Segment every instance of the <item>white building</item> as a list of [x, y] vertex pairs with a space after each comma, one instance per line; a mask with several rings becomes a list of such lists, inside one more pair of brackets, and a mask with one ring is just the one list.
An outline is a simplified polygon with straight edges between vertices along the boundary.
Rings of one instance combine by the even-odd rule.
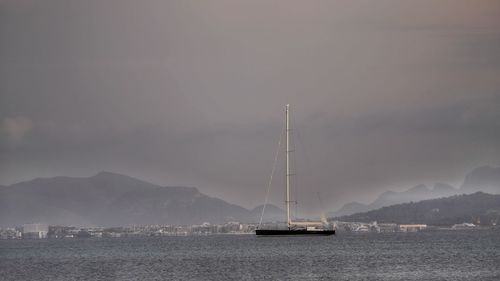
[[457, 224], [453, 225], [452, 228], [452, 229], [456, 230], [463, 229], [472, 229], [476, 227], [476, 225], [472, 223], [468, 223], [464, 222], [465, 223]]
[[399, 225], [399, 227], [400, 231], [405, 232], [415, 232], [423, 230], [427, 228], [427, 225], [425, 224], [401, 224], [403, 225]]
[[23, 225], [23, 237], [26, 238], [31, 238], [40, 239], [47, 238], [48, 230], [48, 225], [46, 224], [41, 224], [38, 223], [34, 224], [27, 224]]

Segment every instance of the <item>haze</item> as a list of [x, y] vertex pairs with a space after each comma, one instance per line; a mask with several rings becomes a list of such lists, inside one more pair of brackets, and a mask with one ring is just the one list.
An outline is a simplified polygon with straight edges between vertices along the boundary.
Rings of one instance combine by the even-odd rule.
[[[175, 1], [0, 1], [0, 184], [4, 185], [39, 177], [59, 176], [89, 176], [103, 170], [126, 174], [163, 185], [196, 186], [202, 192], [247, 207], [262, 204], [283, 119], [284, 104], [290, 103], [293, 111], [293, 121], [303, 147], [297, 143], [297, 171], [301, 187], [297, 195], [303, 209], [317, 210], [317, 192], [330, 210], [352, 200], [367, 202], [383, 191], [407, 189], [418, 183], [446, 182], [458, 187], [467, 171], [482, 165], [500, 166], [500, 1]], [[270, 200], [279, 206], [283, 198], [282, 176], [277, 176]]]

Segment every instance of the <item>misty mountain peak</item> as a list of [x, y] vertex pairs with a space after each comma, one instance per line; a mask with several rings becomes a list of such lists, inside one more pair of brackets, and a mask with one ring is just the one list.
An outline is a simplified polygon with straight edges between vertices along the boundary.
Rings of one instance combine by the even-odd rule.
[[370, 204], [366, 205], [354, 202], [346, 204], [340, 209], [332, 214], [338, 216], [346, 215], [356, 213], [363, 212], [387, 206], [409, 202], [417, 202], [423, 200], [458, 194], [459, 190], [454, 188], [450, 185], [443, 183], [435, 183], [433, 190], [423, 184], [417, 185], [405, 191], [399, 192], [391, 191], [387, 191], [383, 193], [374, 201]]
[[98, 186], [104, 188], [113, 188], [128, 190], [134, 190], [138, 188], [140, 189], [149, 188], [157, 188], [161, 186], [153, 184], [148, 182], [128, 176], [112, 172], [103, 171], [91, 177], [87, 178], [92, 185]]
[[98, 173], [93, 177], [110, 177], [121, 176], [125, 176], [117, 173], [106, 171], [102, 171]]
[[[258, 221], [261, 213], [254, 213], [244, 208], [201, 193], [194, 187], [170, 186], [161, 186], [120, 174], [109, 172], [102, 172], [90, 177], [59, 177], [40, 179], [19, 183], [0, 190], [0, 226], [12, 226], [35, 221], [58, 225], [75, 225], [114, 226], [134, 224], [199, 224], [203, 222], [220, 223], [237, 220], [237, 221], [254, 222]], [[275, 218], [266, 214], [266, 220]], [[271, 214], [273, 210], [273, 206], [268, 206]]]
[[108, 180], [113, 180], [120, 179], [125, 180], [125, 179], [137, 181], [139, 180], [132, 177], [117, 173], [106, 171], [102, 171], [91, 177], [89, 177], [93, 179]]
[[409, 189], [407, 192], [412, 193], [419, 193], [428, 192], [429, 190], [429, 189], [426, 185], [422, 184], [418, 184], [420, 185], [417, 185]]
[[433, 191], [444, 192], [452, 191], [457, 190], [454, 187], [448, 184], [444, 183], [436, 183], [433, 188]]

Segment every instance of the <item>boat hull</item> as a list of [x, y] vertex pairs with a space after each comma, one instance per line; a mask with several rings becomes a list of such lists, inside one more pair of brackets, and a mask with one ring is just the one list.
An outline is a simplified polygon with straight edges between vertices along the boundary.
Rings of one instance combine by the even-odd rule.
[[320, 235], [324, 236], [335, 235], [335, 230], [315, 230], [299, 229], [295, 230], [291, 229], [281, 230], [275, 230], [257, 229], [256, 231], [256, 235], [259, 236], [279, 236], [300, 235]]

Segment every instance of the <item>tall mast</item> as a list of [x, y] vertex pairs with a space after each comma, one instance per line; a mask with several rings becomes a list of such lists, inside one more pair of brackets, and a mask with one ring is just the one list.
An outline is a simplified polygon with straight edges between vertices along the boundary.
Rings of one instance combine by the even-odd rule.
[[289, 115], [289, 104], [287, 104], [286, 107], [286, 160], [286, 199], [287, 219], [287, 223], [289, 228], [291, 224], [290, 211], [290, 165], [289, 161], [290, 161], [289, 157], [290, 149], [289, 144], [290, 146], [289, 139], [290, 126]]

